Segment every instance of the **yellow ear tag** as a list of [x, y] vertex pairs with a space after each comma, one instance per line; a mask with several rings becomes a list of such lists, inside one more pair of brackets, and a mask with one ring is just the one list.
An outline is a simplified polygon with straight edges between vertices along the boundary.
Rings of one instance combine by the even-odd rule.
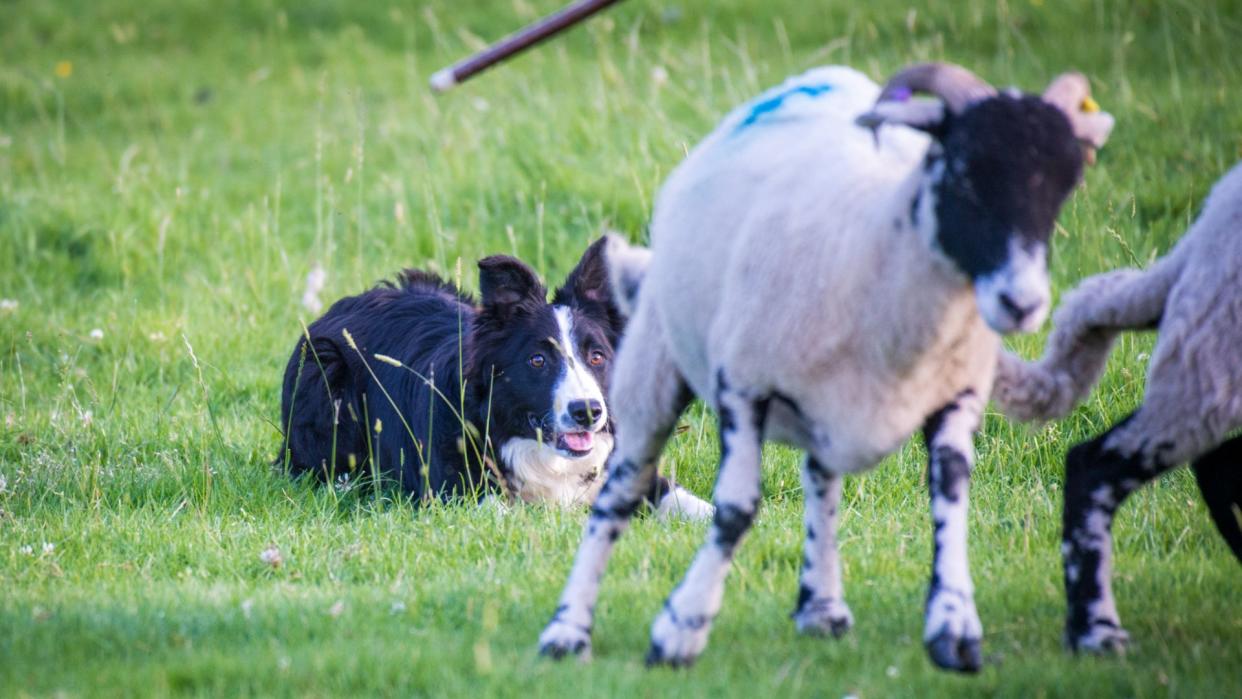
[[1101, 111], [1099, 105], [1090, 96], [1086, 96], [1081, 103], [1081, 110], [1086, 113], [1093, 113]]

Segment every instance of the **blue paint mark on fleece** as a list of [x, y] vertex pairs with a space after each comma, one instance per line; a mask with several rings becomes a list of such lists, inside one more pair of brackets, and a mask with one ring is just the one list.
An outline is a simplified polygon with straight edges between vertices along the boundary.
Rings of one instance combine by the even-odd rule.
[[818, 85], [800, 85], [781, 92], [757, 103], [752, 107], [748, 116], [738, 125], [737, 131], [756, 124], [764, 115], [780, 110], [787, 98], [798, 94], [805, 95], [813, 99], [818, 97], [832, 90], [834, 86], [826, 84]]

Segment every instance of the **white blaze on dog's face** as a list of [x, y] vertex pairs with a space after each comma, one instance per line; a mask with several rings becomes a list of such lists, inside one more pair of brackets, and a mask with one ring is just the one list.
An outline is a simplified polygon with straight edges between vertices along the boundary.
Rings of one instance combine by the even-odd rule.
[[603, 369], [607, 359], [601, 349], [591, 347], [589, 339], [576, 336], [572, 309], [565, 306], [554, 306], [559, 333], [555, 344], [561, 356], [561, 373], [553, 388], [552, 413], [557, 435], [556, 449], [565, 456], [580, 457], [588, 455], [595, 446], [595, 434], [605, 427], [608, 416], [602, 387], [597, 372]]

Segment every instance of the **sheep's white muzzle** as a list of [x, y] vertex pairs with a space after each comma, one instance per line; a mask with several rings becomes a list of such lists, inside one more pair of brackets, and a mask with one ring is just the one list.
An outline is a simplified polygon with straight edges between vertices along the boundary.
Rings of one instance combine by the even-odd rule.
[[1016, 235], [1010, 244], [1010, 253], [1007, 263], [994, 272], [976, 279], [974, 286], [979, 311], [986, 323], [1000, 334], [1036, 331], [1048, 317], [1050, 302], [1050, 283], [1047, 267], [1045, 246], [1025, 244]]

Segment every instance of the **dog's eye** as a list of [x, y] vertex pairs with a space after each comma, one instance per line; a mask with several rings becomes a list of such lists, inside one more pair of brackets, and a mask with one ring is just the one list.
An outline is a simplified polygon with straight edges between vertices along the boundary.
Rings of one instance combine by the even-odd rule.
[[588, 361], [591, 366], [598, 367], [605, 365], [606, 359], [604, 353], [598, 350], [595, 350], [590, 353]]
[[537, 353], [531, 355], [528, 359], [528, 363], [532, 368], [539, 369], [543, 367], [546, 361], [544, 355]]

